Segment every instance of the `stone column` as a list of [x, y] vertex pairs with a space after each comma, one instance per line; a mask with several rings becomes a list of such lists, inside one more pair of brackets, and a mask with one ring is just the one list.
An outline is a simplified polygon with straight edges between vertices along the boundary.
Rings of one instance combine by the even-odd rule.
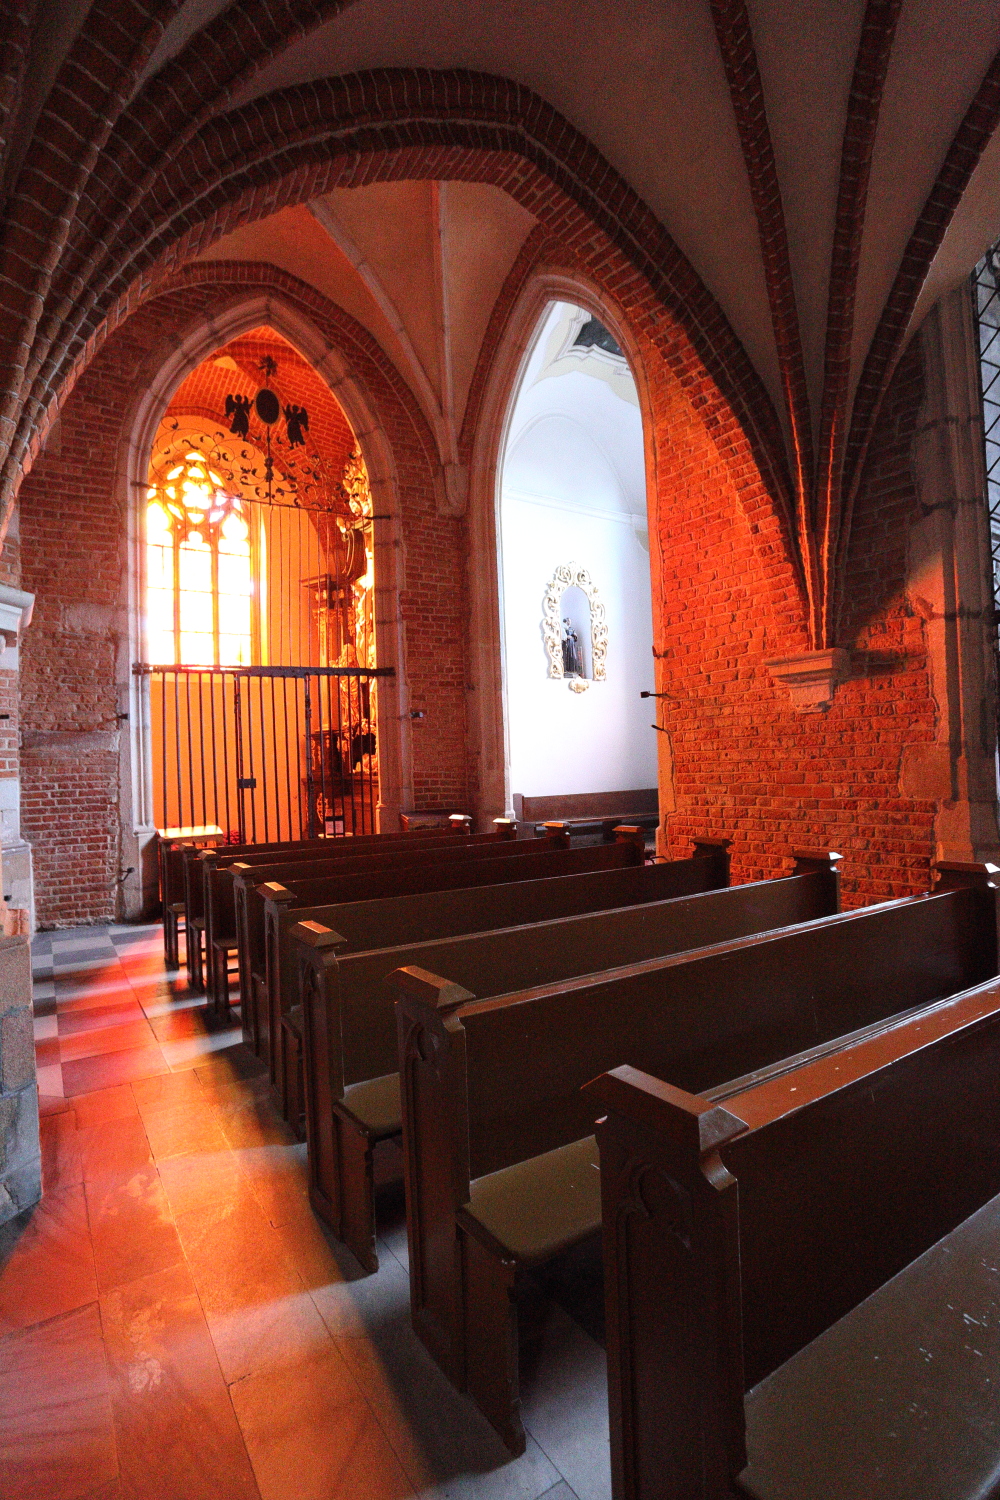
[[41, 1198], [41, 1170], [32, 1006], [30, 948], [26, 934], [0, 938], [0, 1223], [5, 1223]]
[[908, 604], [925, 621], [930, 677], [938, 711], [935, 741], [906, 747], [899, 770], [902, 795], [936, 802], [935, 835], [937, 859], [978, 861], [999, 858], [994, 604], [984, 461], [978, 341], [967, 282], [936, 304], [921, 329], [926, 375], [925, 401], [912, 455], [921, 516], [910, 528], [906, 587]]
[[31, 849], [20, 833], [20, 778], [15, 737], [20, 633], [30, 622], [34, 604], [34, 594], [0, 583], [0, 713], [4, 714], [0, 728], [0, 743], [9, 736], [7, 749], [0, 752], [3, 763], [0, 773], [0, 877], [2, 904], [0, 908], [0, 931], [34, 931], [33, 875]]

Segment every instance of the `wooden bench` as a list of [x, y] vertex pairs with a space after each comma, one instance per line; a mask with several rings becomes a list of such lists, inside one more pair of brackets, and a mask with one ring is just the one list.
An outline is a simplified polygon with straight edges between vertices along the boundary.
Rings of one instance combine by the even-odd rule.
[[460, 986], [416, 968], [396, 973], [412, 1318], [416, 1332], [457, 1386], [467, 1390], [514, 1452], [525, 1444], [518, 1409], [516, 1300], [527, 1272], [596, 1232], [600, 1222], [592, 1105], [580, 1090], [584, 1082], [625, 1062], [692, 1092], [710, 1088], [960, 990], [997, 974], [996, 894], [985, 875], [964, 875], [973, 885], [826, 918], [805, 925], [480, 1001]]
[[164, 962], [168, 969], [179, 969], [179, 936], [182, 920], [187, 952], [191, 939], [185, 915], [185, 856], [193, 849], [201, 849], [218, 843], [223, 837], [221, 828], [212, 826], [193, 830], [166, 829], [159, 832], [157, 851], [159, 885], [164, 927]]
[[[213, 919], [213, 893], [221, 893], [224, 901], [227, 889], [225, 881], [216, 872], [231, 867], [234, 863], [271, 864], [281, 861], [309, 862], [398, 847], [409, 847], [413, 837], [394, 831], [388, 834], [370, 834], [338, 839], [319, 839], [193, 848], [183, 857], [183, 879], [186, 924], [199, 933], [198, 945], [191, 952], [188, 967], [191, 987], [197, 990], [207, 989], [210, 1000], [214, 998], [213, 951], [224, 931]], [[425, 831], [445, 845], [456, 835], [468, 837], [472, 818], [456, 816], [448, 827]], [[516, 836], [516, 827], [511, 820], [502, 820], [509, 828], [508, 837]]]
[[[512, 820], [495, 819], [492, 833], [470, 836], [468, 818], [452, 819], [452, 829], [416, 829], [408, 834], [369, 835], [284, 846], [252, 846], [243, 850], [206, 851], [189, 865], [190, 908], [202, 912], [207, 958], [206, 987], [210, 1003], [222, 1016], [229, 1012], [229, 956], [238, 950], [231, 871], [233, 866], [274, 868], [279, 864], [313, 864], [397, 851], [413, 851], [415, 844], [422, 851], [438, 847], [458, 848], [455, 835], [462, 835], [460, 847], [467, 848], [515, 839], [516, 828]], [[200, 893], [194, 888], [200, 881]]]
[[233, 869], [242, 984], [249, 1000], [240, 1007], [244, 1037], [270, 1065], [272, 1082], [276, 1082], [278, 1065], [276, 1033], [279, 1018], [268, 1009], [266, 942], [263, 905], [268, 898], [284, 903], [288, 910], [353, 899], [373, 900], [418, 892], [453, 889], [640, 864], [644, 861], [642, 849], [631, 840], [598, 849], [570, 850], [553, 841], [539, 839], [469, 850], [467, 860], [452, 858], [453, 850], [439, 850], [405, 858], [396, 856], [367, 871], [354, 864], [348, 873], [331, 874], [315, 879], [257, 884], [256, 872]]
[[[353, 894], [341, 881], [346, 874], [366, 879], [375, 872], [438, 869], [526, 858], [570, 846], [568, 834], [554, 829], [547, 838], [516, 840], [512, 821], [497, 819], [498, 829], [489, 835], [474, 835], [459, 842], [448, 835], [419, 838], [419, 843], [411, 833], [385, 849], [337, 855], [330, 859], [304, 863], [236, 861], [219, 877], [231, 883], [242, 995], [249, 994], [250, 1010], [243, 1009], [242, 1020], [245, 1037], [259, 1051], [259, 1038], [271, 1035], [260, 1017], [265, 1000], [266, 961], [263, 922], [263, 897], [273, 889], [288, 890], [290, 900], [304, 892], [297, 904], [314, 904], [322, 900], [329, 880], [332, 895]], [[391, 882], [385, 889], [393, 895]], [[418, 882], [412, 889], [424, 889]]]
[[994, 981], [924, 1010], [854, 1045], [773, 1078], [695, 1096], [625, 1066], [594, 1082], [585, 1092], [598, 1112], [611, 1430], [613, 1497], [626, 1500], [979, 1500], [996, 1494], [1000, 1461], [1000, 1348], [997, 1336], [1000, 1158], [1000, 985]]
[[[632, 854], [606, 856], [595, 864], [624, 883], [617, 896], [600, 881], [592, 881], [585, 887], [558, 890], [547, 883], [544, 893], [533, 880], [534, 894], [520, 890], [524, 882], [506, 882], [496, 887], [472, 888], [453, 896], [418, 893], [409, 906], [391, 910], [382, 905], [373, 907], [365, 926], [370, 938], [361, 944], [346, 935], [347, 951], [394, 946], [400, 943], [516, 925], [527, 921], [655, 900], [729, 885], [728, 840], [696, 842], [697, 866], [688, 861], [672, 861], [667, 875], [651, 879], [637, 873], [646, 867]], [[289, 899], [289, 888], [276, 881], [258, 887], [257, 895], [263, 898], [264, 946], [263, 994], [272, 1035], [278, 1027], [278, 1017], [298, 1000], [299, 991], [299, 958], [288, 933], [296, 922], [336, 922], [341, 905], [322, 904], [304, 908]], [[632, 828], [620, 828], [616, 842], [642, 848], [640, 831]], [[550, 825], [551, 847], [560, 847], [562, 824]], [[587, 879], [583, 876], [566, 875], [553, 877], [561, 881]], [[277, 1079], [284, 1077], [284, 1068], [277, 1066]], [[356, 912], [351, 920], [356, 925], [361, 915]], [[531, 905], [532, 901], [556, 904]]]
[[[367, 1270], [377, 1270], [372, 1154], [378, 1143], [401, 1135], [394, 994], [383, 981], [398, 967], [414, 964], [445, 972], [482, 997], [550, 979], [586, 973], [598, 966], [676, 950], [837, 910], [837, 878], [832, 871], [732, 890], [720, 889], [729, 874], [724, 846], [703, 846], [700, 856], [635, 871], [642, 883], [631, 882], [638, 903], [505, 927], [350, 953], [344, 936], [312, 917], [291, 927], [289, 949], [298, 939], [302, 1022], [310, 1191], [312, 1206]], [[447, 897], [425, 898], [428, 921], [449, 916]], [[539, 919], [546, 894], [535, 889], [519, 915]], [[268, 902], [269, 931], [294, 917]], [[675, 896], [683, 888], [710, 894]], [[558, 883], [532, 881], [531, 888]], [[588, 877], [562, 877], [559, 884]], [[290, 1079], [288, 1063], [278, 1073]], [[656, 890], [669, 893], [656, 901]]]

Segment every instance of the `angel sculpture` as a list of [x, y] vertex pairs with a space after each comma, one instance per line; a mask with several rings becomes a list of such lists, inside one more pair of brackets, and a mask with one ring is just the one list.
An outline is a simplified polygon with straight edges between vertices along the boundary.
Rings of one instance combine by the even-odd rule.
[[250, 401], [248, 396], [240, 394], [230, 394], [226, 396], [225, 407], [226, 418], [231, 418], [229, 432], [243, 439], [247, 439], [249, 431]]
[[305, 441], [303, 432], [308, 430], [308, 414], [306, 408], [293, 404], [284, 408], [289, 446], [304, 445]]

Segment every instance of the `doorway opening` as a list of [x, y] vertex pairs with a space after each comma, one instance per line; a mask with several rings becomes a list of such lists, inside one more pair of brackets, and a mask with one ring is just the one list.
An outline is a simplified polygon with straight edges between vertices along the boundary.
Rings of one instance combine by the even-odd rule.
[[150, 730], [152, 805], [158, 829], [194, 831], [242, 843], [375, 832], [378, 800], [377, 678], [374, 619], [373, 505], [364, 459], [349, 422], [321, 378], [289, 342], [263, 325], [237, 337], [196, 366], [176, 390], [156, 431], [140, 506], [140, 660], [133, 669], [141, 683]]
[[543, 313], [512, 400], [500, 470], [499, 525], [508, 786], [514, 811], [522, 819], [644, 815], [656, 823], [657, 759], [654, 733], [639, 694], [650, 686], [652, 663], [652, 610], [644, 444], [638, 392], [626, 358], [610, 332], [584, 308], [556, 300]]

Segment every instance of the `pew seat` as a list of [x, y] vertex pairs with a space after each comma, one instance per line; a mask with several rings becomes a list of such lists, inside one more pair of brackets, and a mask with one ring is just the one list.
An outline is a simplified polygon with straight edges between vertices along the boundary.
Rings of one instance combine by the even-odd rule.
[[458, 1222], [491, 1253], [526, 1269], [541, 1265], [601, 1232], [601, 1198], [598, 1149], [595, 1136], [589, 1136], [479, 1178], [471, 1184], [469, 1201], [458, 1213]]
[[399, 1073], [393, 1072], [371, 1080], [367, 1080], [346, 1086], [342, 1100], [338, 1101], [337, 1110], [374, 1142], [400, 1134], [402, 1129], [402, 1112]]
[[915, 1500], [982, 1500], [1000, 1487], [1000, 1199], [992, 1199], [747, 1393], [745, 1400], [748, 1465], [738, 1479], [739, 1490], [754, 1500]]

